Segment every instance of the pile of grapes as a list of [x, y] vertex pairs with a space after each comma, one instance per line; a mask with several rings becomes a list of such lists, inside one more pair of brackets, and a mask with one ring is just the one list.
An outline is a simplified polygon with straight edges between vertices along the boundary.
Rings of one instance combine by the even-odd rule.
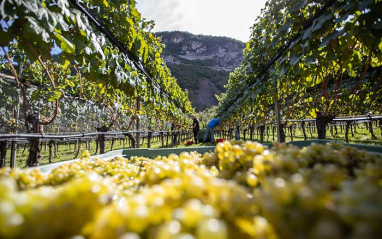
[[214, 152], [204, 154], [190, 153], [173, 154], [152, 159], [142, 157], [120, 158], [109, 160], [91, 160], [86, 151], [80, 161], [60, 166], [47, 175], [36, 169], [21, 170], [4, 168], [0, 170], [0, 238], [63, 238], [80, 239], [84, 238], [157, 239], [175, 239], [284, 238], [382, 238], [382, 156], [335, 144], [322, 145], [314, 144], [303, 149], [278, 143], [271, 149], [257, 143], [231, 141], [218, 144]]

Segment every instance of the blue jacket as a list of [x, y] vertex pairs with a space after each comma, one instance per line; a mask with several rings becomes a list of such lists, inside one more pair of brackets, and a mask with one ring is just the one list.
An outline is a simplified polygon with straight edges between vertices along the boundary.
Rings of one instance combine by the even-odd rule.
[[220, 125], [220, 123], [218, 119], [213, 118], [208, 122], [207, 126], [212, 128], [216, 128], [215, 127]]

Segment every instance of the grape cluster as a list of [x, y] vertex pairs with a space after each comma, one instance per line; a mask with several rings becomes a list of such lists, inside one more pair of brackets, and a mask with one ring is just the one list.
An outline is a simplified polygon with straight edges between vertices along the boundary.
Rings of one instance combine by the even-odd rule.
[[112, 238], [131, 239], [148, 238], [153, 239], [264, 238], [379, 238], [382, 232], [379, 223], [382, 219], [382, 156], [337, 144], [320, 145], [316, 144], [301, 149], [294, 146], [275, 143], [272, 150], [256, 142], [234, 142], [219, 143], [214, 152], [200, 154], [187, 152], [149, 159], [144, 157], [133, 157], [129, 159], [118, 157], [111, 160], [90, 160], [87, 151], [79, 161], [61, 166], [45, 174], [36, 169], [0, 169], [0, 238]]

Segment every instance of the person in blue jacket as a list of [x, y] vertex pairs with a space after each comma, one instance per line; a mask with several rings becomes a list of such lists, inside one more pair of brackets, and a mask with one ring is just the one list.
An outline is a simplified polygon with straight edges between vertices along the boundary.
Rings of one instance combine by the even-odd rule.
[[214, 129], [216, 126], [220, 126], [220, 121], [218, 119], [214, 118], [213, 118], [208, 122], [206, 130], [204, 135], [203, 142], [206, 142], [208, 134], [208, 132], [211, 132], [211, 142], [214, 143]]

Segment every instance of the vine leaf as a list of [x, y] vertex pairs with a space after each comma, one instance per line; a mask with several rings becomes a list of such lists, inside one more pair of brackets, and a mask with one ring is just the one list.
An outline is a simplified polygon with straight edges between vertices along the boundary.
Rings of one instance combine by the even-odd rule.
[[75, 45], [61, 35], [62, 34], [56, 33], [56, 37], [61, 43], [60, 48], [61, 46], [61, 50], [63, 50], [65, 52], [70, 53], [74, 53], [75, 51]]

